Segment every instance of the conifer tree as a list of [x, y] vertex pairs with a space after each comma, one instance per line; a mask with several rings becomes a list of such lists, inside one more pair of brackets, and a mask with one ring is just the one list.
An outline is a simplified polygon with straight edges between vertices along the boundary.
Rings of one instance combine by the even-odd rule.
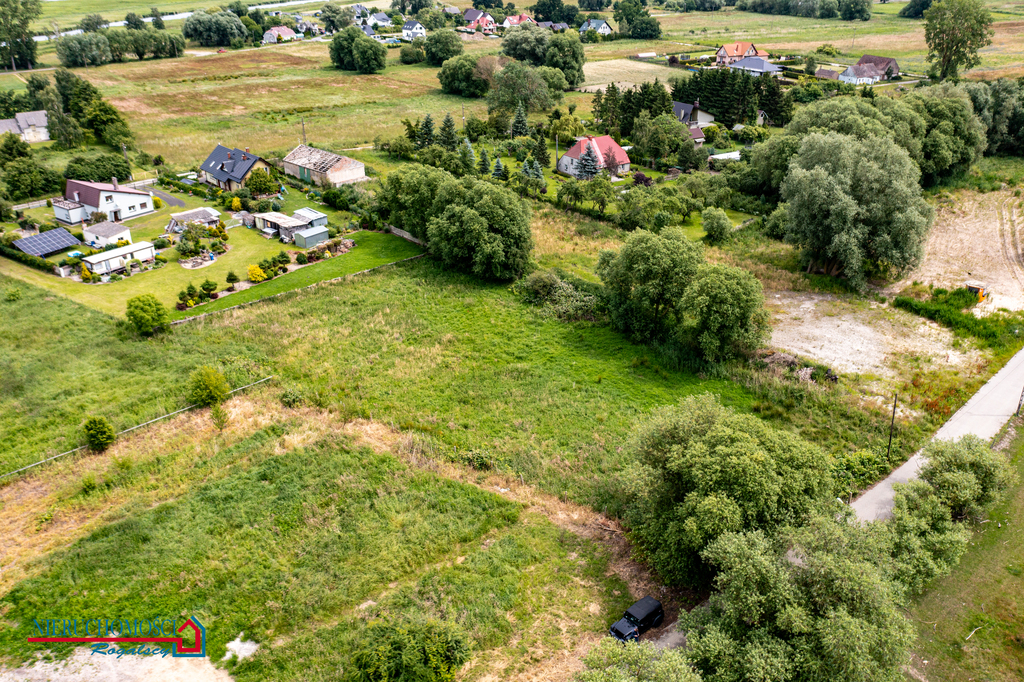
[[540, 180], [544, 179], [543, 171], [541, 165], [535, 158], [532, 163], [532, 173], [533, 177]]
[[419, 127], [417, 142], [417, 148], [422, 149], [432, 145], [435, 143], [434, 125], [430, 114], [427, 114], [423, 120]]
[[508, 165], [501, 167], [501, 172], [500, 179], [507, 181], [510, 179], [510, 171]]
[[592, 100], [592, 114], [600, 121], [604, 122], [605, 116], [603, 93], [600, 89], [596, 91]]
[[491, 167], [489, 159], [485, 148], [482, 148], [479, 160], [479, 164], [478, 168], [480, 175], [487, 175], [491, 172]]
[[580, 158], [578, 176], [584, 179], [590, 179], [598, 174], [600, 167], [598, 158], [594, 150], [592, 145], [588, 143], [585, 152]]
[[500, 158], [498, 158], [495, 163], [493, 171], [491, 174], [493, 178], [499, 179], [503, 179], [503, 177], [506, 173], [504, 168], [502, 165]]
[[535, 142], [533, 154], [534, 157], [542, 168], [548, 168], [551, 164], [550, 152], [549, 151], [546, 142], [542, 137]]
[[529, 136], [529, 129], [527, 117], [521, 102], [520, 102], [517, 108], [511, 127], [511, 134], [512, 138]]
[[467, 167], [467, 172], [472, 172], [476, 164], [476, 156], [475, 151], [468, 137], [463, 138], [463, 147], [465, 150], [464, 154], [465, 154], [469, 161], [469, 165]]
[[437, 139], [437, 143], [447, 151], [456, 152], [459, 142], [454, 120], [450, 113], [447, 113], [441, 125]]
[[620, 111], [621, 103], [621, 96], [619, 90], [614, 82], [610, 83], [604, 94], [604, 106], [605, 122], [610, 130], [614, 128], [618, 128], [621, 118]]

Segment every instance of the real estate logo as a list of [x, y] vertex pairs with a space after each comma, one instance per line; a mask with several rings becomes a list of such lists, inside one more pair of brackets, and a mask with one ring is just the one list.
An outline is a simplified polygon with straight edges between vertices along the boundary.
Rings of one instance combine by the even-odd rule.
[[[167, 656], [167, 650], [162, 645], [171, 644], [171, 657], [206, 657], [205, 627], [193, 616], [178, 627], [176, 618], [161, 618], [128, 620], [99, 618], [33, 620], [34, 626], [39, 636], [26, 638], [29, 643], [65, 642], [91, 644], [92, 654], [111, 655], [150, 655]], [[194, 635], [194, 644], [187, 647], [184, 636], [173, 636], [184, 632], [190, 628]], [[150, 643], [157, 646], [144, 646]]]

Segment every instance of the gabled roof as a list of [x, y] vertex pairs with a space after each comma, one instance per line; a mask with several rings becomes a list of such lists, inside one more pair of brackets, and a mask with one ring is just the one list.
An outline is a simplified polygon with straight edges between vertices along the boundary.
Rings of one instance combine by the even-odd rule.
[[97, 236], [107, 238], [113, 237], [129, 231], [129, 227], [116, 223], [108, 221], [104, 221], [93, 225], [84, 227], [83, 231], [88, 232]]
[[308, 239], [311, 237], [316, 237], [329, 232], [328, 228], [325, 226], [315, 226], [294, 232], [296, 236], [300, 236], [304, 239]]
[[841, 75], [844, 76], [858, 78], [880, 78], [885, 74], [872, 64], [859, 64], [848, 67]]
[[325, 172], [363, 165], [362, 163], [350, 158], [305, 145], [299, 145], [286, 156], [283, 161], [289, 163], [318, 172]]
[[370, 14], [369, 10], [361, 4], [356, 4], [352, 6], [356, 17], [359, 17], [364, 14]]
[[320, 218], [328, 218], [326, 214], [309, 207], [303, 207], [293, 212], [293, 217], [297, 219], [302, 220], [308, 223]]
[[730, 65], [729, 68], [733, 69], [753, 71], [763, 73], [773, 73], [783, 71], [781, 67], [771, 63], [760, 57], [750, 56], [752, 57], [746, 57]]
[[519, 25], [524, 22], [531, 23], [535, 23], [532, 17], [525, 14], [515, 15], [506, 17], [506, 21], [512, 26]]
[[259, 159], [259, 157], [255, 155], [236, 148], [231, 149], [218, 144], [201, 166], [202, 170], [215, 179], [222, 182], [230, 180], [241, 184], [245, 177]]
[[579, 160], [585, 152], [586, 147], [592, 147], [598, 158], [599, 167], [605, 167], [607, 158], [612, 156], [618, 165], [625, 165], [630, 163], [630, 159], [624, 149], [617, 144], [611, 136], [606, 135], [598, 137], [586, 136], [578, 140], [572, 148], [564, 154], [570, 158]]
[[891, 65], [894, 75], [899, 72], [899, 67], [896, 59], [891, 57], [887, 57], [872, 55], [863, 55], [858, 62], [858, 65], [862, 65], [871, 64], [878, 68], [879, 72], [884, 75], [887, 70]]
[[755, 53], [757, 51], [753, 44], [748, 42], [735, 42], [735, 43], [723, 45], [719, 49], [720, 51], [724, 51], [725, 55], [732, 57], [745, 55], [749, 50], [754, 49]]
[[368, 37], [372, 37], [376, 35], [374, 29], [367, 25], [363, 25], [359, 27], [364, 33]]
[[840, 74], [838, 72], [827, 69], [822, 68], [815, 71], [815, 77], [832, 80], [837, 80]]
[[688, 128], [688, 132], [692, 140], [697, 141], [706, 139], [703, 133], [703, 129], [698, 126], [692, 126]]
[[586, 21], [580, 28], [580, 32], [584, 33], [588, 30], [592, 29], [596, 31], [600, 29], [602, 26], [607, 25], [607, 22], [603, 20], [595, 20], [591, 19]]
[[551, 30], [565, 30], [569, 28], [569, 24], [562, 22], [557, 22], [551, 25]]
[[[147, 192], [123, 187], [116, 187], [110, 183], [99, 183], [74, 180], [68, 180], [66, 185], [65, 198], [94, 208], [100, 206], [100, 196], [104, 193], [132, 194], [134, 195], [149, 196]], [[75, 199], [76, 191], [79, 196]]]
[[29, 112], [22, 112], [16, 113], [14, 118], [8, 119], [0, 120], [0, 134], [10, 132], [17, 135], [21, 134], [33, 126], [40, 128], [45, 128], [48, 124], [47, 114], [45, 110]]
[[692, 112], [694, 108], [694, 104], [689, 104], [673, 101], [672, 103], [673, 113], [679, 121], [685, 123], [689, 121]]
[[373, 17], [376, 21], [390, 23], [390, 17], [383, 12], [379, 12], [374, 14], [373, 13]]
[[467, 9], [463, 14], [464, 21], [471, 22], [483, 19], [485, 22], [489, 21], [493, 22], [493, 17], [488, 13], [482, 10], [472, 9]]
[[425, 30], [421, 23], [417, 21], [413, 20], [409, 20], [404, 23], [402, 30], [404, 31], [421, 30]]
[[451, 6], [445, 6], [442, 11], [447, 14], [451, 14], [458, 15], [462, 13], [457, 7]]
[[276, 26], [270, 28], [267, 32], [283, 38], [293, 38], [297, 35], [292, 29], [284, 26]]

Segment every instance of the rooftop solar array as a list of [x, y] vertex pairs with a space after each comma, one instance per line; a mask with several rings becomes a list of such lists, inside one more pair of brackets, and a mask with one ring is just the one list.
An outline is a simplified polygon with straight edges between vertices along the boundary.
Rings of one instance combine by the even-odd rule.
[[25, 253], [33, 256], [44, 257], [59, 252], [67, 248], [82, 244], [79, 240], [69, 233], [66, 229], [61, 227], [16, 241], [13, 245]]

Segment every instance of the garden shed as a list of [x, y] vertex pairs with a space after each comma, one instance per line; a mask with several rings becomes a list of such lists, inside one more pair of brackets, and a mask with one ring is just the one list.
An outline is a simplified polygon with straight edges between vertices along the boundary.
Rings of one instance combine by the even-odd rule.
[[297, 210], [292, 214], [294, 218], [307, 222], [310, 227], [319, 227], [326, 226], [328, 222], [328, 215], [308, 207], [304, 207]]
[[156, 254], [153, 244], [147, 241], [142, 242], [87, 256], [82, 259], [89, 271], [95, 274], [106, 274], [124, 269], [131, 260], [138, 260], [142, 262], [154, 260]]
[[308, 228], [294, 233], [294, 242], [297, 247], [307, 249], [326, 241], [329, 237], [328, 229], [322, 226]]

